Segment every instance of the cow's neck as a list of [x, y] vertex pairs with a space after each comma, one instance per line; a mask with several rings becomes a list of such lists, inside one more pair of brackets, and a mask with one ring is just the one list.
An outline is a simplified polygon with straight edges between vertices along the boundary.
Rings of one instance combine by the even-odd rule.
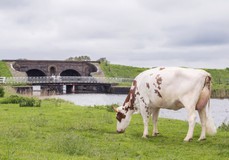
[[136, 97], [136, 94], [135, 94], [137, 86], [137, 82], [138, 81], [134, 80], [131, 87], [127, 97], [126, 98], [123, 104], [124, 109], [123, 107], [123, 109], [127, 112], [130, 111], [134, 111], [134, 105]]

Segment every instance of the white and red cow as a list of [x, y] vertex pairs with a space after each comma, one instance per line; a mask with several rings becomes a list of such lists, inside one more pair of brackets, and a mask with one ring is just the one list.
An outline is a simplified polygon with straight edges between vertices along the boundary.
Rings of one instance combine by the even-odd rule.
[[130, 122], [132, 114], [139, 111], [143, 118], [144, 128], [143, 137], [148, 137], [148, 124], [150, 116], [152, 115], [153, 125], [153, 136], [155, 136], [159, 133], [157, 128], [157, 124], [158, 116], [160, 108], [176, 110], [183, 108], [187, 108], [188, 116], [189, 129], [184, 141], [188, 141], [192, 140], [195, 123], [196, 115], [196, 110], [198, 111], [200, 118], [202, 129], [201, 134], [199, 140], [203, 140], [206, 139], [206, 132], [211, 135], [216, 134], [216, 128], [212, 119], [210, 115], [206, 113], [206, 107], [208, 102], [209, 102], [211, 90], [211, 76], [208, 72], [201, 70], [195, 69], [172, 67], [161, 68], [157, 68], [148, 70], [143, 72], [136, 77], [133, 82], [128, 95], [123, 105], [117, 108], [114, 108], [117, 113], [116, 120], [117, 118], [117, 132], [120, 133], [124, 132]]

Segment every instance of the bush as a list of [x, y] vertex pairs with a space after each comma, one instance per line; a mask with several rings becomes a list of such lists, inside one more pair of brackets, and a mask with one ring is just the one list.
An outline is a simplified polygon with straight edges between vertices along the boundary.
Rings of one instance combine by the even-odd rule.
[[4, 97], [5, 92], [3, 87], [0, 87], [0, 97]]
[[229, 131], [229, 123], [222, 123], [220, 127], [219, 125], [219, 129], [220, 129], [224, 131]]
[[29, 97], [24, 97], [16, 95], [12, 95], [8, 97], [3, 99], [0, 103], [5, 104], [19, 104], [20, 107], [40, 107], [41, 105], [41, 100], [36, 99], [32, 97], [31, 98]]
[[19, 106], [22, 107], [40, 107], [41, 105], [41, 100], [37, 100], [33, 98], [24, 98], [24, 100], [22, 101], [20, 101]]
[[0, 102], [3, 104], [17, 104], [21, 102], [23, 97], [20, 97], [16, 95], [12, 95], [10, 96], [5, 98]]

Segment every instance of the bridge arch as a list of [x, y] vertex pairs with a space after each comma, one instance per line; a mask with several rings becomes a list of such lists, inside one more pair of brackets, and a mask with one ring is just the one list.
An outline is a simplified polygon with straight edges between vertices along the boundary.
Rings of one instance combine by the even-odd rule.
[[56, 75], [57, 69], [56, 68], [58, 67], [51, 65], [53, 66], [49, 66], [49, 70], [50, 76]]
[[[32, 76], [42, 75], [49, 76], [61, 76], [59, 75], [66, 76], [90, 76], [98, 71], [97, 70], [97, 69], [100, 62], [98, 61], [64, 61], [46, 60], [4, 60], [12, 64], [13, 68], [17, 71], [26, 73], [27, 71], [27, 75]], [[35, 74], [36, 70], [33, 69], [37, 69], [37, 72], [41, 72], [39, 73]]]
[[66, 69], [68, 70], [64, 70], [64, 71], [60, 73], [60, 76], [81, 76], [80, 73], [75, 70], [71, 69]]
[[46, 74], [42, 71], [38, 69], [30, 69], [32, 70], [28, 70], [26, 73], [28, 77], [37, 77], [46, 76]]

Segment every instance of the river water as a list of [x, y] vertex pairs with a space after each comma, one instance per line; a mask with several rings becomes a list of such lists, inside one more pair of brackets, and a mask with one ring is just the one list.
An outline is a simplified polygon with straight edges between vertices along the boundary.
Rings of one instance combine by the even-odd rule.
[[[127, 95], [107, 94], [73, 94], [69, 95], [64, 95], [52, 96], [55, 98], [59, 98], [70, 101], [77, 105], [86, 106], [102, 105], [106, 105], [117, 104], [122, 105]], [[212, 116], [217, 127], [221, 125], [223, 123], [229, 123], [229, 99], [211, 99], [210, 103]], [[181, 109], [177, 111], [169, 110], [165, 109], [161, 109], [159, 115], [159, 117], [177, 119], [186, 121], [187, 119], [187, 113], [185, 109]], [[197, 122], [199, 122], [199, 116], [197, 116]]]

